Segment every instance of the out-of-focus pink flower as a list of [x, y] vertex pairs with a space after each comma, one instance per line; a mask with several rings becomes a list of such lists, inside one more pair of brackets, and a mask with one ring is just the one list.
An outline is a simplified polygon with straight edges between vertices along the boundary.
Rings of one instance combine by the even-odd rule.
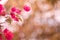
[[[2, 40], [2, 31], [0, 26], [0, 40]], [[1, 26], [1, 25], [0, 25]]]
[[3, 5], [0, 4], [0, 16], [5, 16], [6, 13], [4, 8]]
[[6, 12], [4, 11], [2, 12], [0, 12], [0, 16], [5, 16]]
[[16, 8], [14, 7], [12, 7], [11, 10], [12, 12], [16, 12]]
[[16, 13], [19, 14], [21, 14], [21, 10], [20, 9], [16, 9]]
[[14, 18], [15, 21], [19, 21], [18, 16], [17, 18], [16, 13], [17, 15], [21, 14], [21, 10], [15, 7], [14, 7], [12, 8], [11, 9], [11, 13], [10, 14], [13, 20]]
[[3, 4], [2, 6], [0, 3], [0, 13], [3, 9], [4, 10]]
[[7, 40], [12, 40], [14, 36], [12, 32], [7, 29], [6, 28], [3, 32]]
[[30, 12], [30, 7], [26, 5], [22, 8], [24, 8], [24, 10], [28, 12], [29, 10]]
[[10, 13], [10, 14], [13, 20], [14, 19], [15, 21], [19, 21], [19, 20], [13, 12]]
[[14, 13], [20, 14], [21, 10], [16, 8], [17, 7], [13, 7], [12, 9], [11, 7], [11, 12], [16, 12]]
[[16, 20], [14, 21], [19, 21], [18, 17], [16, 17], [12, 19]]
[[0, 40], [2, 40], [2, 34], [0, 34]]
[[10, 14], [12, 18], [15, 18], [15, 15], [12, 11]]

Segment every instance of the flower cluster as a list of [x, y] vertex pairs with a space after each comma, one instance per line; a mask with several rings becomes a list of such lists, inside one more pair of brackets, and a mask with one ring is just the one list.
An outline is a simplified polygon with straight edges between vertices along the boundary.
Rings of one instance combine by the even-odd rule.
[[19, 21], [19, 18], [15, 15], [18, 15], [19, 14], [20, 16], [21, 10], [18, 9], [14, 7], [12, 8], [11, 9], [11, 13], [10, 11], [11, 18], [15, 20], [15, 21]]
[[12, 32], [11, 32], [7, 29], [6, 28], [3, 32], [6, 39], [8, 40], [12, 40], [14, 36]]
[[7, 29], [5, 29], [2, 33], [0, 30], [0, 40], [3, 40], [3, 34], [6, 39], [7, 40], [12, 40], [14, 36], [14, 34], [10, 31]]
[[[0, 4], [0, 18], [1, 20], [0, 20], [0, 26], [2, 24], [5, 22], [9, 23], [12, 20], [12, 21], [16, 21], [19, 22], [20, 21], [20, 15], [21, 15], [21, 12], [22, 10], [19, 9], [15, 7], [13, 7], [10, 9], [10, 12], [8, 14], [6, 10], [3, 5]], [[0, 40], [3, 40], [3, 38], [2, 35], [4, 35], [5, 38], [6, 38], [6, 40], [12, 40], [14, 38], [14, 34], [9, 30], [7, 28], [2, 31], [1, 27], [0, 27]], [[30, 11], [30, 7], [26, 5], [23, 8], [27, 12]], [[8, 22], [8, 21], [10, 21]], [[2, 27], [4, 27], [2, 26]], [[2, 19], [1, 18], [2, 18]], [[2, 22], [1, 21], [2, 21]]]
[[0, 16], [5, 16], [6, 12], [5, 14], [5, 9], [4, 8], [0, 3]]

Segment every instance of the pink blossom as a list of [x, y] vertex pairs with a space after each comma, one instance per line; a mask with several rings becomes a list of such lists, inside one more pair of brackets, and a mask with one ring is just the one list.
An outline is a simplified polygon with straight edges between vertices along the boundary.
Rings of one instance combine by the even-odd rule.
[[14, 36], [12, 32], [7, 29], [6, 28], [3, 32], [7, 40], [12, 40]]
[[23, 7], [25, 11], [30, 11], [30, 7], [26, 5]]
[[21, 10], [16, 8], [17, 7], [13, 7], [12, 9], [11, 7], [11, 11], [16, 13], [19, 14], [20, 14]]
[[2, 34], [0, 34], [0, 40], [2, 40]]
[[5, 16], [6, 12], [4, 11], [2, 12], [0, 12], [0, 16]]
[[0, 3], [0, 13], [3, 9], [4, 10], [3, 4], [2, 6]]
[[16, 8], [14, 7], [12, 8], [11, 9], [12, 12], [16, 12]]
[[14, 19], [15, 21], [19, 21], [19, 20], [13, 12], [10, 13], [12, 14], [10, 14], [13, 20]]
[[15, 18], [15, 15], [12, 11], [10, 14], [12, 18]]
[[16, 8], [16, 13], [19, 14], [21, 14], [21, 10], [17, 9]]
[[0, 16], [5, 16], [5, 10], [3, 6], [3, 5], [0, 4]]
[[15, 17], [14, 19], [15, 21], [19, 21], [18, 17]]
[[13, 7], [11, 10], [11, 13], [10, 14], [13, 20], [14, 18], [15, 21], [19, 21], [18, 16], [17, 18], [16, 14], [20, 14], [21, 12], [21, 10], [16, 8], [17, 7]]
[[[2, 31], [0, 26], [0, 40], [2, 40]], [[1, 26], [1, 25], [0, 25]]]

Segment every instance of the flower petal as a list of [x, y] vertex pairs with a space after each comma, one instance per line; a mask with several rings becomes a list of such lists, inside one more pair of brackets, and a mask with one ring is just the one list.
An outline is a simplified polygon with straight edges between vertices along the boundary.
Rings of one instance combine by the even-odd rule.
[[5, 36], [7, 40], [12, 40], [14, 36], [12, 32], [7, 29], [6, 29], [3, 31]]

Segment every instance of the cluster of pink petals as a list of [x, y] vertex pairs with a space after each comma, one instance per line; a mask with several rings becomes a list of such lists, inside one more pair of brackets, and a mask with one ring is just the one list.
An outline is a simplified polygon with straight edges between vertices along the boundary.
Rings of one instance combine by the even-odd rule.
[[12, 40], [14, 36], [12, 32], [7, 29], [6, 28], [3, 32], [6, 39], [8, 40]]
[[[1, 28], [0, 31], [0, 40], [4, 40], [3, 39], [2, 35], [4, 35], [6, 39], [7, 40], [12, 40], [14, 36], [12, 32], [7, 29], [6, 29], [2, 32]], [[0, 4], [0, 16], [5, 16], [6, 14], [6, 12], [4, 6]]]
[[5, 16], [5, 12], [6, 13], [4, 8], [0, 3], [0, 16]]
[[21, 12], [21, 10], [15, 7], [13, 7], [12, 9], [11, 7], [11, 12], [16, 12], [14, 13], [20, 14]]
[[2, 34], [0, 34], [0, 40], [2, 40]]
[[[16, 17], [16, 14], [19, 15], [21, 14], [21, 10], [15, 7], [12, 7], [11, 10], [10, 14], [11, 14], [12, 19], [16, 20], [14, 21], [19, 21], [18, 17]], [[5, 16], [6, 14], [6, 12], [4, 6], [0, 4], [0, 16]], [[26, 5], [24, 5], [23, 9], [28, 12], [29, 10], [30, 12], [30, 7]]]
[[0, 28], [0, 40], [2, 40], [2, 30]]
[[14, 7], [10, 9], [12, 10], [11, 11], [10, 14], [12, 18], [16, 21], [19, 21], [19, 19], [16, 15], [16, 14], [20, 14], [21, 12], [22, 11]]
[[12, 11], [10, 14], [13, 20], [14, 19], [15, 21], [19, 21], [19, 20]]
[[[19, 21], [19, 19], [16, 15], [16, 14], [19, 15], [21, 14], [21, 10], [15, 7], [11, 8], [11, 10], [10, 15], [13, 20], [14, 18], [14, 21]], [[6, 29], [2, 32], [6, 39], [7, 40], [12, 40], [14, 36], [12, 32], [7, 29]], [[5, 10], [4, 6], [0, 4], [0, 16], [5, 16], [7, 12]], [[30, 7], [28, 6], [24, 6], [23, 9], [28, 12], [29, 10], [30, 12]], [[3, 40], [2, 35], [0, 30], [0, 40]]]
[[23, 6], [25, 7], [23, 7], [25, 11], [28, 11], [26, 12], [30, 11], [30, 7], [26, 5]]
[[2, 33], [0, 30], [0, 40], [3, 40], [3, 38], [2, 36], [3, 34], [6, 39], [7, 40], [12, 40], [14, 37], [13, 33], [7, 29], [5, 29]]
[[[11, 13], [10, 13], [12, 18], [16, 21], [19, 21], [19, 18], [15, 16], [17, 15], [14, 14], [16, 14], [20, 15], [21, 14], [21, 10], [15, 7], [11, 8]], [[29, 10], [30, 12], [30, 7], [26, 5], [23, 7], [24, 10], [28, 12]]]

